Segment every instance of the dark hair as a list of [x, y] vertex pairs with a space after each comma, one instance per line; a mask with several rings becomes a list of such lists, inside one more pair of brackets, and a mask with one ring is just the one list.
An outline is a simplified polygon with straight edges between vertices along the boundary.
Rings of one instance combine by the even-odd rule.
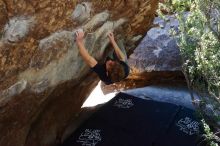
[[120, 62], [116, 61], [115, 60], [115, 64], [114, 66], [111, 70], [111, 71], [108, 72], [110, 78], [112, 82], [118, 82], [124, 79], [125, 77], [125, 72], [124, 67]]

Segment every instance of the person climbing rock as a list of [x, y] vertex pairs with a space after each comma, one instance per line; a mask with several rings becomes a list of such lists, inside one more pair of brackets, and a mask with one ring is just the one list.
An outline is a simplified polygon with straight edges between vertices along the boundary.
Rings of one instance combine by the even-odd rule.
[[[123, 47], [119, 48], [119, 47], [116, 42], [114, 36], [115, 35], [111, 32], [108, 33], [108, 37], [110, 41], [110, 42], [114, 49], [111, 53], [107, 58], [104, 63], [105, 64], [98, 63], [96, 59], [91, 56], [86, 49], [83, 42], [84, 37], [84, 33], [82, 29], [78, 29], [76, 32], [76, 43], [77, 43], [80, 54], [85, 62], [91, 67], [94, 72], [96, 72], [100, 79], [101, 80], [106, 84], [108, 85], [113, 83], [118, 82], [126, 78], [129, 74], [130, 69], [127, 63], [127, 56], [125, 51]], [[121, 50], [122, 48], [123, 50], [123, 51]]]

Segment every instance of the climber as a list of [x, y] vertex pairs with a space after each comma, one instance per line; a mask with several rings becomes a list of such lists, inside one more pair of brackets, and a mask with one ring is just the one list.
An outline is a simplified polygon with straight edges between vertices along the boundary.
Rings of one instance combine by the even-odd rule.
[[119, 47], [116, 42], [114, 38], [114, 34], [111, 32], [107, 33], [109, 34], [107, 35], [114, 49], [114, 51], [112, 51], [112, 57], [107, 57], [104, 64], [101, 64], [96, 61], [96, 59], [91, 56], [86, 49], [83, 42], [84, 34], [83, 30], [82, 29], [78, 29], [76, 32], [76, 42], [78, 46], [79, 50], [80, 53], [84, 61], [91, 67], [94, 72], [96, 72], [99, 77], [104, 83], [108, 85], [113, 83], [118, 82], [124, 79], [128, 76], [129, 72], [129, 67], [126, 62], [127, 62], [127, 57], [126, 53], [123, 53]]

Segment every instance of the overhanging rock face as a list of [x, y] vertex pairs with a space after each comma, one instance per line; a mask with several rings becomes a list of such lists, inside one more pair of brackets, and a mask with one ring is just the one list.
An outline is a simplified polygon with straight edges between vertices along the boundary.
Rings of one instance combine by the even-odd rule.
[[167, 85], [186, 85], [185, 77], [182, 72], [182, 65], [180, 52], [179, 48], [177, 44], [177, 39], [171, 35], [171, 31], [178, 34], [178, 28], [179, 24], [177, 18], [173, 15], [167, 15], [165, 20], [159, 17], [155, 18], [153, 23], [155, 27], [152, 27], [147, 33], [143, 39], [138, 45], [133, 52], [129, 57], [128, 61], [129, 65], [132, 70], [129, 76], [125, 80], [115, 84], [116, 85], [111, 85], [107, 86], [103, 85], [102, 88], [106, 94], [115, 90], [116, 87], [118, 91], [119, 90], [124, 90], [130, 88], [144, 87], [150, 85], [166, 84]]
[[155, 10], [157, 6], [157, 0], [149, 0], [107, 1], [101, 1], [93, 0], [89, 1], [63, 0], [46, 0], [30, 1], [20, 0], [16, 1], [12, 0], [0, 0], [0, 34], [1, 38], [0, 43], [0, 139], [0, 145], [7, 146], [44, 146], [55, 145], [59, 143], [64, 130], [72, 119], [76, 118], [81, 109], [80, 108], [86, 97], [97, 82], [97, 78], [89, 69], [80, 56], [76, 45], [74, 41], [75, 37], [74, 33], [77, 28], [83, 28], [86, 33], [85, 44], [90, 53], [98, 60], [102, 60], [106, 48], [108, 44], [108, 39], [106, 35], [108, 31], [113, 31], [118, 34], [123, 38], [125, 44], [135, 43], [137, 36], [142, 36], [149, 27], [154, 17]]

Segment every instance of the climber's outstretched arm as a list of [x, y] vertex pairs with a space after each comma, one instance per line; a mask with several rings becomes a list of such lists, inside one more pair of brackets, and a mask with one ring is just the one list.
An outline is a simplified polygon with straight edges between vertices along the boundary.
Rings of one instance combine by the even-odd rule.
[[124, 61], [126, 61], [126, 57], [121, 50], [117, 44], [114, 38], [114, 34], [111, 32], [109, 32], [108, 35], [110, 41], [112, 45], [119, 60]]
[[81, 30], [77, 30], [76, 33], [76, 42], [78, 46], [80, 54], [81, 55], [83, 59], [86, 63], [87, 64], [91, 67], [94, 67], [97, 63], [97, 61], [89, 54], [84, 45], [83, 39], [84, 37], [84, 32]]

